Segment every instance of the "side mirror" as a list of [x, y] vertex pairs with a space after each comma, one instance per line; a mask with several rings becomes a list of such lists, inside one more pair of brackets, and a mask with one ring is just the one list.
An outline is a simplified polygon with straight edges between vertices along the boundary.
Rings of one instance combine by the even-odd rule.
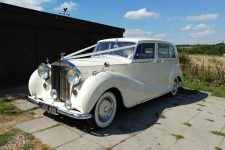
[[108, 61], [107, 63], [106, 61], [104, 64], [105, 67], [108, 67], [109, 65]]

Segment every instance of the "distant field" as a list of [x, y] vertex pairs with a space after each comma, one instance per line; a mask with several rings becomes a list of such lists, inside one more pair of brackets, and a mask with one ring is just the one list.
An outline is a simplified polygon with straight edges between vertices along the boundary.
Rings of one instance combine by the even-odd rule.
[[197, 90], [209, 91], [210, 92], [214, 95], [216, 96], [225, 97], [225, 58], [224, 53], [225, 55], [225, 46], [224, 42], [219, 44], [211, 45], [183, 45], [177, 46], [179, 54], [179, 58], [184, 77], [184, 79], [183, 86], [186, 87]]
[[179, 58], [180, 62], [180, 66], [183, 72], [184, 77], [184, 81], [182, 85], [182, 86], [197, 90], [209, 91], [210, 92], [214, 95], [216, 96], [225, 97], [225, 56], [205, 55], [195, 54], [190, 55], [186, 53], [180, 53]]
[[204, 63], [204, 66], [212, 66], [212, 67], [216, 65], [220, 65], [224, 67], [225, 67], [225, 56], [218, 56], [202, 55], [189, 55], [191, 63], [194, 64], [203, 65]]

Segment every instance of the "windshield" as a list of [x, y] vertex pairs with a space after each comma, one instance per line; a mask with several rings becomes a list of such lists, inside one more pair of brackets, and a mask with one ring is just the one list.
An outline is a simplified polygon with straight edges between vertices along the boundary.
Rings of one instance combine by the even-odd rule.
[[[95, 49], [95, 52], [103, 51], [106, 50], [113, 49], [121, 47], [134, 45], [137, 43], [131, 42], [120, 42], [112, 41], [108, 41], [106, 42], [99, 42]], [[102, 54], [103, 55], [115, 55], [128, 58], [130, 59], [133, 58], [134, 51], [135, 47], [130, 47], [132, 48], [127, 48], [123, 49], [123, 48], [117, 51], [109, 52]]]

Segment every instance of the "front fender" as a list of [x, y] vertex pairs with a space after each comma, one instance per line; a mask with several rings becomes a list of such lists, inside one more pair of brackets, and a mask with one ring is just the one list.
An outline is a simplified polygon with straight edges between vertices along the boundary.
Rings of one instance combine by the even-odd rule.
[[84, 82], [82, 85], [77, 98], [77, 101], [79, 101], [78, 105], [78, 109], [83, 113], [89, 113], [92, 109], [100, 96], [108, 89], [112, 86], [112, 75], [109, 73], [105, 72], [101, 72], [96, 75], [88, 77]]
[[103, 93], [112, 88], [117, 88], [120, 92], [122, 96], [123, 103], [125, 107], [130, 107], [136, 105], [138, 101], [143, 100], [149, 98], [149, 95], [153, 94], [153, 90], [149, 92], [150, 91], [147, 92], [148, 87], [143, 83], [129, 76], [123, 75], [125, 74], [121, 74], [114, 72], [109, 72], [101, 72], [96, 75], [90, 77], [86, 79], [81, 88], [77, 100], [79, 101], [78, 108], [82, 113], [88, 113], [92, 110], [96, 103], [98, 99]]
[[44, 79], [40, 78], [39, 74], [38, 76], [38, 72], [36, 69], [32, 74], [29, 80], [28, 86], [30, 95], [34, 95], [35, 94], [38, 98], [42, 98], [43, 99], [48, 98], [50, 97], [51, 85], [51, 80], [47, 80], [45, 81]]

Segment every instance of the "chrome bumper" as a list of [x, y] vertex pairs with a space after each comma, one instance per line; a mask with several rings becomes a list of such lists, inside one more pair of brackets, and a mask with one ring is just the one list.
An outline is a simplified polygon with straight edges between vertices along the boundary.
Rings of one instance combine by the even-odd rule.
[[39, 106], [39, 104], [40, 102], [45, 104], [50, 105], [57, 108], [57, 113], [60, 114], [76, 119], [88, 119], [92, 117], [92, 114], [83, 114], [78, 111], [73, 110], [69, 110], [65, 108], [56, 107], [56, 106], [46, 103], [43, 101], [37, 98], [33, 98], [32, 96], [28, 96], [28, 101], [34, 104]]

